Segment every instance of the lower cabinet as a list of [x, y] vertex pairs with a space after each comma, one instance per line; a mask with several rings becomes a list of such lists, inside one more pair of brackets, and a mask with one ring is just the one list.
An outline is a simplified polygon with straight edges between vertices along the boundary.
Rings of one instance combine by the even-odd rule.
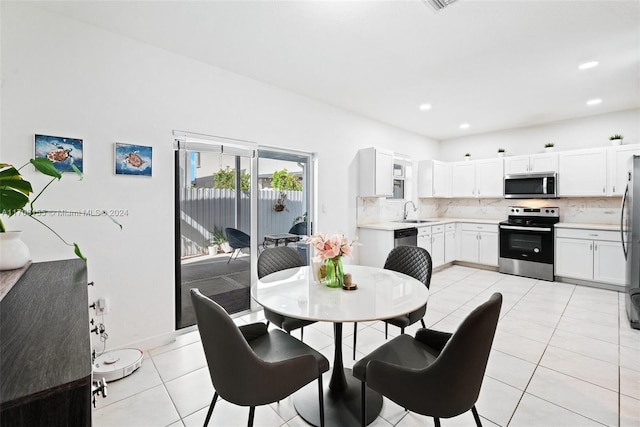
[[445, 263], [445, 246], [444, 225], [435, 225], [437, 226], [419, 227], [418, 230], [418, 238], [417, 242], [418, 246], [427, 250], [431, 256], [433, 268], [439, 267]]
[[489, 224], [460, 223], [460, 241], [459, 260], [469, 262], [494, 266], [498, 266], [498, 225]]
[[448, 224], [445, 224], [444, 241], [444, 262], [447, 263], [453, 262], [457, 259], [456, 254], [456, 249], [458, 245], [456, 243], [456, 224], [452, 223]]
[[564, 278], [581, 280], [612, 285], [625, 286], [625, 272], [626, 266], [619, 233], [615, 231], [607, 231], [587, 229], [572, 229], [556, 228], [556, 238], [555, 275]]

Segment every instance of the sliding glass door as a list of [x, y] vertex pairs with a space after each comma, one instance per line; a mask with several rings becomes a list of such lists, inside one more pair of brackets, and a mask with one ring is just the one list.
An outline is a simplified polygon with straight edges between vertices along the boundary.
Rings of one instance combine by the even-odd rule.
[[255, 158], [255, 145], [232, 140], [189, 134], [177, 134], [175, 155], [176, 191], [175, 207], [176, 215], [176, 330], [195, 324], [195, 317], [189, 294], [190, 288], [196, 288], [222, 306], [231, 314], [248, 310], [251, 306], [250, 291], [253, 265], [252, 256], [256, 251], [255, 234], [251, 220], [252, 216]]

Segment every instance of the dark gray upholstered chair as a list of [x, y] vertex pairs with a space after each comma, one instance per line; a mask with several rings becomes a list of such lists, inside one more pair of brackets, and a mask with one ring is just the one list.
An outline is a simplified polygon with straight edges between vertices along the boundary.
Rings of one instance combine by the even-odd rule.
[[[266, 249], [258, 256], [258, 276], [260, 279], [269, 274], [279, 271], [291, 268], [300, 267], [304, 265], [298, 253], [293, 249], [287, 246], [280, 246]], [[265, 307], [264, 314], [266, 319], [288, 333], [296, 329], [301, 329], [301, 341], [303, 338], [303, 328], [316, 322], [305, 320], [297, 319], [281, 315], [270, 310]]]
[[[432, 271], [432, 262], [430, 254], [426, 249], [415, 246], [398, 246], [391, 250], [387, 257], [384, 268], [408, 275], [424, 283], [427, 288], [430, 288], [430, 283]], [[403, 335], [405, 328], [421, 320], [422, 328], [426, 327], [423, 318], [426, 312], [426, 304], [413, 312], [393, 318], [385, 320], [385, 340], [388, 335], [388, 325], [391, 324], [400, 328]], [[357, 332], [357, 323], [354, 323], [353, 346], [353, 359], [355, 360], [356, 354]]]
[[308, 231], [307, 222], [305, 221], [301, 222], [299, 222], [295, 224], [290, 228], [289, 233], [292, 234], [300, 235], [304, 236], [308, 235], [307, 229]]
[[230, 257], [227, 262], [228, 264], [233, 258], [235, 253], [236, 259], [243, 248], [250, 248], [250, 236], [242, 231], [234, 228], [225, 228], [225, 233], [227, 237], [229, 244], [233, 250]]
[[314, 380], [318, 379], [320, 423], [324, 426], [324, 410], [322, 376], [329, 368], [329, 361], [321, 354], [295, 338], [279, 330], [268, 331], [265, 323], [255, 323], [238, 327], [223, 308], [213, 301], [200, 293], [198, 289], [191, 289], [191, 297], [195, 312], [199, 331], [215, 393], [203, 426], [208, 426], [218, 396], [237, 405], [250, 407], [248, 426], [252, 426], [256, 406], [267, 404], [281, 400]]
[[353, 368], [353, 375], [362, 381], [362, 411], [365, 411], [366, 386], [380, 393], [408, 410], [434, 418], [436, 427], [440, 426], [439, 418], [450, 418], [471, 410], [477, 426], [482, 427], [475, 405], [478, 398], [495, 332], [502, 302], [502, 294], [494, 293], [489, 300], [472, 311], [453, 334], [426, 329], [417, 330], [415, 338], [403, 334], [384, 344], [356, 363]]

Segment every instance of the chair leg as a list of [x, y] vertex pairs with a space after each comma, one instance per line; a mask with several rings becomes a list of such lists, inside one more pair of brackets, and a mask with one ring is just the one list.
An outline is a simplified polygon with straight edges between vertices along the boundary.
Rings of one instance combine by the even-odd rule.
[[385, 341], [388, 337], [388, 323], [385, 322]]
[[422, 327], [426, 329], [426, 325], [423, 318], [422, 320], [421, 318], [421, 323]]
[[321, 427], [324, 427], [325, 423], [324, 414], [324, 396], [323, 398], [324, 393], [322, 377], [321, 373], [318, 378], [318, 386], [319, 402], [320, 424]]
[[353, 343], [353, 359], [354, 361], [356, 357], [356, 353], [357, 335], [357, 322], [354, 322], [354, 326]]
[[361, 383], [361, 425], [362, 427], [366, 427], [366, 384], [363, 380]]
[[477, 427], [482, 427], [481, 421], [476, 408], [475, 405], [471, 408], [471, 410], [475, 420], [476, 424]]
[[440, 420], [439, 418], [435, 417], [434, 416], [434, 421], [435, 427], [441, 427]]
[[300, 329], [301, 333], [301, 337], [300, 340], [303, 341], [304, 333], [304, 329], [302, 326]]
[[228, 265], [233, 258], [233, 255], [236, 253], [237, 249], [233, 251], [230, 256], [227, 262]]
[[216, 392], [215, 392], [207, 414], [206, 417], [204, 424], [204, 427], [208, 427], [207, 426], [209, 422], [215, 405], [218, 397], [218, 393]]
[[248, 424], [248, 427], [252, 427], [254, 422], [255, 408], [255, 406], [251, 406], [250, 408]]
[[401, 334], [404, 334], [405, 333], [405, 329], [403, 326], [401, 329]]

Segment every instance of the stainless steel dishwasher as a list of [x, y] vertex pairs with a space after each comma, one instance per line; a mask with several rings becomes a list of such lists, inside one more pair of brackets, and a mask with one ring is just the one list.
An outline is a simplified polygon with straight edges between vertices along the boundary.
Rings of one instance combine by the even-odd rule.
[[403, 246], [417, 246], [417, 238], [418, 232], [416, 227], [412, 227], [410, 228], [406, 228], [402, 229], [394, 230], [394, 247]]

